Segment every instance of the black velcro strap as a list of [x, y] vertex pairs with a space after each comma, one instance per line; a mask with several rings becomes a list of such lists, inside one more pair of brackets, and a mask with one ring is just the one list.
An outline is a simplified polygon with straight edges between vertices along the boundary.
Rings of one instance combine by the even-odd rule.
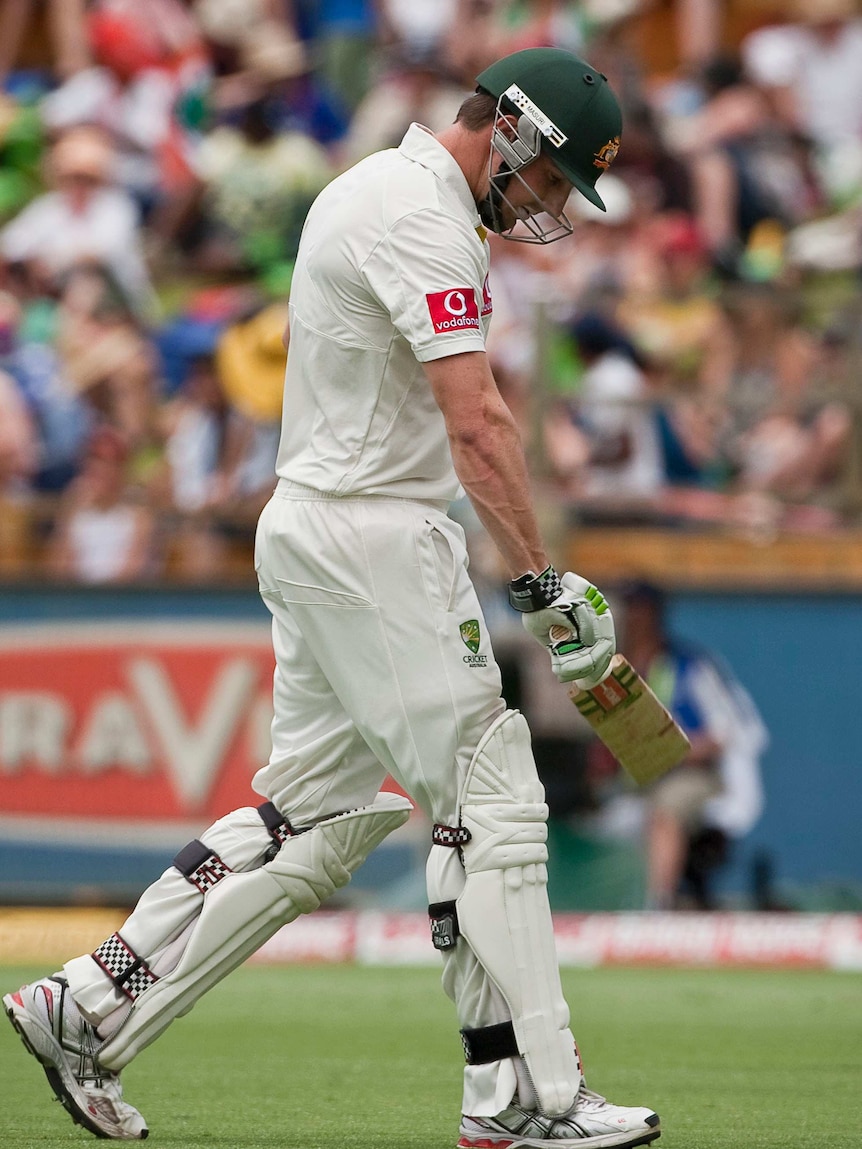
[[465, 827], [451, 827], [441, 824], [434, 824], [432, 831], [432, 841], [434, 845], [456, 848], [468, 843], [472, 836], [469, 830]]
[[456, 903], [455, 900], [430, 904], [428, 910], [430, 921], [432, 943], [435, 949], [443, 951], [449, 950], [455, 947], [460, 933], [457, 916]]
[[106, 972], [113, 982], [130, 1000], [134, 1001], [151, 985], [159, 979], [156, 975], [152, 972], [144, 959], [140, 957], [129, 947], [118, 933], [114, 933], [94, 951], [91, 955], [98, 965]]
[[280, 846], [286, 842], [288, 838], [293, 836], [297, 833], [289, 821], [277, 808], [272, 802], [265, 802], [256, 808], [267, 830], [274, 841]]
[[553, 566], [548, 566], [541, 574], [536, 575], [531, 571], [508, 583], [508, 597], [510, 605], [516, 610], [522, 613], [529, 613], [547, 608], [563, 594], [562, 582]]
[[203, 895], [232, 871], [210, 847], [200, 840], [193, 840], [180, 850], [173, 860], [173, 864]]
[[518, 1056], [520, 1053], [511, 1021], [480, 1028], [466, 1029], [460, 1030], [467, 1064], [478, 1065]]

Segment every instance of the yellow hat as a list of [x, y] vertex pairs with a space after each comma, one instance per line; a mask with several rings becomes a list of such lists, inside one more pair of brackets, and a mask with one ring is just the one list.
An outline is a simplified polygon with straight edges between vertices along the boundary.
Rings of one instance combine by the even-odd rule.
[[216, 352], [216, 364], [223, 391], [230, 402], [239, 412], [256, 421], [273, 422], [280, 418], [281, 412], [286, 354], [282, 340], [287, 320], [287, 303], [274, 303], [267, 306], [246, 321], [235, 324], [226, 330], [219, 341]]

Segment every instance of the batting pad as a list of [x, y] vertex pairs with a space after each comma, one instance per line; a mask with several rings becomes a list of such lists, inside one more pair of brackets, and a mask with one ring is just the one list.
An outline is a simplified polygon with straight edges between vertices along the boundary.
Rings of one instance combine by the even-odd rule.
[[406, 821], [413, 806], [407, 799], [393, 794], [379, 794], [373, 804], [317, 823], [310, 831], [288, 839], [272, 861], [248, 873], [230, 874], [210, 890], [178, 965], [139, 996], [122, 1027], [99, 1048], [99, 1062], [107, 1068], [119, 1071], [165, 1030], [174, 1018], [189, 1011], [202, 995], [254, 952], [282, 926], [315, 909], [338, 888], [343, 887], [366, 857], [386, 836]]
[[529, 729], [521, 713], [509, 710], [499, 717], [482, 738], [466, 777], [461, 798], [461, 824], [470, 831], [471, 841], [462, 847], [466, 883], [457, 900], [459, 930], [505, 999], [510, 1010], [518, 1048], [525, 1061], [543, 1114], [554, 1116], [569, 1111], [580, 1085], [581, 1073], [569, 1024], [569, 1010], [562, 993], [547, 888], [547, 808], [533, 758]]

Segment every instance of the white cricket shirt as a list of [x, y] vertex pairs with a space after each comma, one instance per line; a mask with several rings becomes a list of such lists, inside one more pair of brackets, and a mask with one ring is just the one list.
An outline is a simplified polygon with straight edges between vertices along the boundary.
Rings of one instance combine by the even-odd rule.
[[303, 229], [290, 296], [290, 336], [277, 472], [282, 478], [337, 495], [380, 494], [419, 499], [452, 500], [458, 492], [444, 421], [421, 365], [425, 362], [461, 352], [483, 351], [491, 310], [488, 244], [465, 176], [449, 152], [425, 129], [413, 123], [399, 147], [372, 155], [330, 183], [314, 202]]

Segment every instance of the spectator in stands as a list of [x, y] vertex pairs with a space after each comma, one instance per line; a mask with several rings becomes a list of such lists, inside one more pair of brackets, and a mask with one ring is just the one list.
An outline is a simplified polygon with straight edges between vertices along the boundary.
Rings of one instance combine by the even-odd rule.
[[170, 502], [174, 510], [184, 515], [193, 516], [205, 511], [217, 503], [226, 484], [224, 457], [228, 405], [220, 386], [212, 355], [199, 355], [193, 361], [190, 372], [179, 392], [161, 411], [161, 424], [166, 443], [165, 458], [169, 468]]
[[438, 0], [433, 4], [418, 4], [413, 0], [380, 0], [381, 18], [390, 41], [419, 51], [437, 50], [456, 23], [459, 0]]
[[448, 77], [437, 47], [408, 44], [395, 48], [391, 56], [391, 67], [373, 86], [355, 111], [348, 134], [339, 150], [340, 159], [344, 165], [353, 164], [365, 156], [388, 147], [397, 147], [410, 124], [415, 121], [435, 132], [452, 123], [465, 94], [463, 88]]
[[696, 223], [685, 214], [669, 213], [656, 219], [652, 231], [654, 265], [619, 301], [616, 313], [618, 323], [650, 367], [660, 392], [667, 397], [661, 422], [668, 478], [671, 483], [711, 486], [718, 463], [718, 436], [724, 413], [722, 397], [726, 390], [730, 354], [728, 322], [710, 286], [710, 252]]
[[231, 271], [242, 269], [265, 269], [293, 257], [308, 206], [334, 173], [325, 150], [305, 132], [288, 128], [283, 122], [282, 82], [308, 69], [304, 51], [300, 43], [284, 36], [278, 25], [258, 29], [245, 43], [246, 70], [229, 78], [230, 89], [222, 88], [223, 100], [232, 103], [232, 122], [217, 127], [202, 141], [197, 158], [197, 182], [195, 193], [199, 206], [199, 231], [198, 257], [205, 267]]
[[38, 444], [36, 429], [24, 399], [13, 377], [0, 369], [0, 497], [27, 486], [37, 468]]
[[565, 0], [526, 0], [510, 5], [505, 24], [504, 51], [511, 52], [533, 47], [551, 46], [560, 48], [583, 55], [586, 26], [589, 21], [585, 17], [580, 5], [574, 5]]
[[155, 296], [143, 256], [139, 218], [136, 206], [129, 196], [113, 182], [114, 151], [106, 135], [95, 127], [76, 127], [65, 132], [51, 149], [49, 170], [55, 188], [31, 201], [0, 233], [0, 257], [8, 263], [25, 264], [33, 284], [48, 294], [55, 292], [63, 276], [80, 262], [96, 261], [108, 267], [136, 312], [143, 316], [151, 315], [156, 307]]
[[[30, 483], [35, 490], [50, 492], [62, 490], [76, 473], [86, 440], [91, 428], [90, 414], [65, 373], [56, 351], [51, 344], [28, 339], [22, 331], [22, 310], [18, 300], [10, 292], [0, 292], [0, 369], [12, 378], [27, 408], [36, 442]], [[16, 421], [7, 414], [9, 425], [5, 430], [20, 440], [22, 450], [30, 437], [25, 433], [11, 430]]]
[[784, 8], [789, 21], [764, 27], [749, 34], [741, 45], [746, 74], [769, 95], [780, 117], [790, 129], [804, 135], [813, 145], [822, 182], [837, 205], [859, 196], [862, 191], [862, 20], [856, 0], [787, 0]]
[[569, 303], [576, 312], [612, 312], [619, 298], [637, 289], [638, 283], [649, 282], [654, 272], [654, 246], [646, 224], [653, 219], [652, 207], [644, 204], [638, 186], [630, 187], [626, 180], [612, 172], [603, 175], [603, 199], [606, 210], [602, 211], [583, 198], [583, 205], [572, 199], [566, 207], [576, 229], [578, 260], [561, 259], [552, 271], [557, 293]]
[[[587, 44], [595, 66], [613, 76], [625, 103], [625, 146], [602, 185], [607, 214], [577, 202], [578, 260], [557, 248], [491, 242], [494, 318], [487, 346], [496, 374], [528, 440], [547, 446], [535, 459], [598, 514], [604, 499], [639, 503], [659, 483], [655, 508], [662, 520], [727, 522], [765, 538], [782, 526], [822, 527], [836, 515], [805, 503], [833, 503], [850, 434], [849, 408], [820, 385], [846, 371], [846, 350], [807, 331], [765, 291], [723, 308], [716, 267], [756, 281], [788, 275], [796, 267], [858, 269], [862, 228], [853, 197], [861, 187], [860, 21], [851, 0], [787, 0], [788, 21], [753, 32], [742, 44], [744, 71], [719, 56], [720, 0], [680, 0], [675, 4], [474, 0], [325, 0], [40, 0], [0, 3], [0, 66], [18, 59], [22, 21], [48, 17], [52, 38], [34, 46], [54, 70], [38, 82], [54, 89], [30, 106], [0, 99], [0, 222], [0, 283], [19, 297], [0, 364], [16, 385], [6, 392], [7, 427], [22, 426], [18, 488], [60, 492], [77, 472], [94, 420], [119, 429], [129, 451], [128, 468], [171, 522], [192, 523], [212, 542], [186, 548], [216, 568], [223, 523], [241, 522], [270, 482], [276, 412], [266, 409], [281, 352], [244, 304], [212, 322], [187, 389], [168, 404], [180, 378], [166, 380], [154, 360], [147, 320], [157, 311], [151, 275], [168, 303], [182, 310], [193, 290], [186, 273], [206, 272], [216, 293], [253, 280], [283, 298], [305, 206], [342, 161], [398, 140], [405, 119], [442, 124], [484, 65], [516, 43]], [[596, 313], [620, 328], [620, 343], [580, 352], [586, 368], [578, 401], [555, 400], [547, 425], [534, 415], [540, 370], [559, 382], [564, 371], [536, 334], [536, 304], [567, 344], [574, 319]], [[652, 75], [643, 33], [664, 28], [677, 69], [671, 81]], [[216, 332], [233, 321], [247, 359], [226, 374], [214, 355]], [[806, 165], [809, 143], [819, 158], [818, 175], [844, 213], [798, 225], [821, 203]], [[39, 158], [44, 134], [55, 144], [47, 169], [54, 187], [40, 196]], [[662, 466], [656, 469], [655, 431], [640, 401], [656, 402]], [[384, 59], [399, 63], [373, 84]]]
[[559, 404], [546, 423], [546, 443], [557, 474], [567, 482], [566, 491], [581, 505], [588, 509], [593, 505], [612, 515], [654, 510], [665, 481], [662, 452], [653, 399], [647, 378], [637, 361], [637, 354], [618, 329], [599, 313], [585, 313], [571, 325], [570, 334], [584, 369], [575, 399]]
[[254, 313], [228, 326], [219, 341], [216, 351], [216, 364], [220, 385], [230, 406], [226, 468], [229, 477], [225, 492], [225, 505], [248, 524], [253, 524], [272, 492], [280, 431], [284, 372], [286, 360], [286, 343], [289, 338], [287, 306], [282, 303], [273, 303], [257, 309]]
[[[736, 474], [736, 484], [741, 490], [765, 492], [797, 502], [821, 494], [839, 473], [850, 439], [851, 417], [846, 403], [835, 391], [849, 378], [849, 366], [832, 355], [827, 363], [829, 343], [802, 325], [796, 307], [772, 284], [742, 287], [728, 297], [727, 308], [732, 321], [732, 353], [726, 397], [727, 419], [723, 432], [723, 449]], [[832, 385], [824, 395], [818, 392], [827, 375]]]
[[646, 902], [649, 909], [664, 910], [689, 906], [683, 884], [687, 868], [697, 887], [689, 891], [697, 908], [714, 908], [706, 862], [710, 857], [716, 864], [726, 859], [731, 840], [749, 832], [762, 813], [763, 795], [759, 761], [768, 743], [767, 731], [749, 694], [719, 658], [670, 634], [666, 627], [664, 594], [652, 584], [636, 583], [622, 589], [624, 613], [620, 647], [687, 733], [692, 745], [688, 758], [653, 784], [645, 794]]
[[164, 441], [165, 485], [162, 509], [172, 526], [171, 549], [171, 571], [184, 576], [205, 577], [218, 569], [224, 553], [224, 538], [219, 529], [218, 513], [230, 490], [228, 439], [229, 406], [220, 385], [212, 352], [196, 355], [178, 393], [160, 411], [160, 429]]
[[0, 7], [0, 88], [8, 76], [21, 62], [21, 51], [25, 35], [37, 14], [37, 7], [47, 8], [47, 30], [51, 45], [51, 67], [56, 77], [65, 78], [88, 66], [90, 60], [85, 29], [85, 11], [87, 0], [48, 0], [47, 4], [37, 4], [37, 0], [5, 0]]
[[145, 6], [137, 0], [98, 0], [89, 11], [86, 25], [93, 65], [77, 71], [41, 101], [40, 112], [49, 132], [58, 133], [79, 125], [99, 126], [114, 143], [113, 178], [134, 198], [145, 215], [171, 195], [179, 194], [189, 179], [193, 145], [188, 129], [199, 127], [201, 101], [209, 84], [210, 66], [202, 37], [185, 4], [178, 0], [148, 0]]
[[313, 44], [309, 49], [282, 21], [270, 20], [248, 27], [240, 42], [238, 52], [238, 69], [219, 80], [214, 95], [215, 110], [223, 119], [232, 107], [242, 107], [251, 100], [262, 98], [266, 100], [270, 125], [277, 131], [303, 134], [327, 149], [336, 146], [344, 136], [349, 126], [349, 113], [328, 90], [313, 65]]
[[809, 163], [805, 140], [778, 120], [766, 92], [745, 78], [739, 58], [726, 52], [706, 62], [700, 71], [698, 86], [702, 102], [692, 114], [667, 119], [664, 130], [673, 150], [688, 165], [694, 218], [715, 264], [728, 275], [744, 275], [743, 251], [760, 224], [772, 220], [785, 228], [808, 217], [819, 205], [818, 187]]
[[26, 105], [0, 89], [0, 223], [6, 222], [25, 206], [27, 202], [42, 190], [41, 164], [43, 151], [43, 133], [38, 114], [33, 107]]
[[152, 511], [133, 495], [127, 477], [128, 447], [120, 433], [104, 425], [94, 433], [87, 450], [81, 472], [65, 493], [50, 545], [49, 562], [53, 574], [59, 578], [89, 584], [123, 583], [157, 573], [155, 538], [155, 519]]
[[300, 8], [294, 3], [287, 3], [283, 0], [191, 0], [191, 12], [204, 39], [215, 66], [216, 74], [220, 76], [232, 74], [240, 68], [239, 57], [242, 43], [249, 29], [256, 27], [265, 22], [278, 22], [295, 38], [299, 32], [297, 17], [301, 17], [305, 4]]
[[471, 90], [475, 76], [506, 52], [503, 47], [505, 32], [501, 25], [499, 0], [456, 0], [455, 13], [440, 41], [441, 54], [452, 77], [458, 80], [466, 91]]
[[304, 36], [314, 42], [320, 75], [327, 88], [352, 117], [374, 82], [375, 53], [378, 46], [377, 33], [384, 31], [380, 27], [381, 5], [378, 0], [323, 0], [325, 2], [302, 6], [305, 19]]
[[56, 321], [56, 346], [65, 379], [93, 417], [114, 427], [123, 438], [134, 469], [145, 465], [152, 450], [157, 406], [160, 394], [157, 359], [153, 344], [130, 310], [109, 269], [99, 264], [78, 264], [62, 282]]

